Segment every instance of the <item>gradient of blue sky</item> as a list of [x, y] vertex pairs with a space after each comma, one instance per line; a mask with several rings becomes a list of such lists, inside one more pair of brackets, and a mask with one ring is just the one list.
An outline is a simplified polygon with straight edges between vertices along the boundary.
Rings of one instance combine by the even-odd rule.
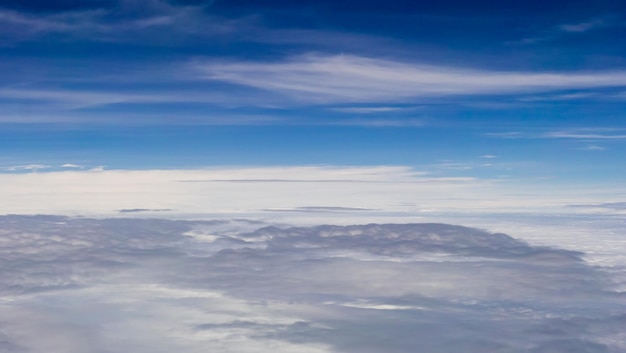
[[0, 152], [0, 167], [16, 172], [12, 166], [38, 164], [55, 167], [68, 163], [117, 169], [192, 168], [220, 165], [404, 165], [443, 176], [467, 176], [485, 178], [551, 178], [557, 181], [621, 181], [626, 170], [623, 160], [626, 138], [626, 47], [626, 10], [622, 1], [304, 1], [213, 1], [115, 0], [81, 1], [0, 1]]

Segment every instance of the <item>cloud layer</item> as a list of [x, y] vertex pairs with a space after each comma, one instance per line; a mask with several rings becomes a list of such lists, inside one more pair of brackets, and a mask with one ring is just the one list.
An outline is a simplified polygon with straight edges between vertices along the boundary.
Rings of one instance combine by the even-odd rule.
[[[7, 214], [45, 214], [119, 216], [119, 210], [142, 210], [141, 215], [150, 214], [160, 217], [208, 217], [219, 214], [229, 214], [244, 217], [298, 220], [316, 218], [343, 222], [358, 219], [417, 219], [434, 213], [527, 212], [584, 212], [585, 210], [564, 207], [573, 204], [620, 201], [626, 193], [620, 185], [607, 185], [603, 187], [575, 184], [554, 186], [552, 180], [525, 182], [471, 177], [442, 175], [441, 170], [466, 172], [475, 167], [470, 164], [446, 163], [430, 167], [428, 172], [400, 166], [343, 167], [337, 166], [269, 167], [229, 167], [183, 170], [107, 170], [103, 167], [86, 167], [82, 170], [24, 165], [9, 168], [7, 173], [0, 173], [0, 196], [9, 201], [0, 206], [0, 212]], [[350, 212], [318, 212], [330, 210], [350, 210]]]
[[4, 352], [113, 352], [166, 352], [170, 351], [255, 352], [263, 351], [328, 353], [353, 352], [486, 352], [619, 352], [625, 349], [626, 302], [621, 292], [616, 291], [606, 271], [586, 264], [578, 252], [530, 245], [507, 235], [443, 224], [381, 224], [284, 228], [244, 220], [191, 222], [140, 219], [75, 219], [47, 216], [0, 216], [0, 248], [0, 348]]

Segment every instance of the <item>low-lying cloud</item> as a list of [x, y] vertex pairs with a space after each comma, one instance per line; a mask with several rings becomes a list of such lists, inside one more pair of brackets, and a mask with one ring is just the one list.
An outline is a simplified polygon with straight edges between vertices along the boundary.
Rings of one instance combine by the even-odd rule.
[[579, 252], [531, 245], [508, 235], [448, 224], [376, 224], [345, 226], [279, 227], [256, 221], [172, 221], [153, 219], [94, 219], [47, 216], [1, 216], [0, 221], [0, 347], [3, 352], [160, 352], [183, 351], [240, 352], [310, 352], [314, 353], [365, 352], [508, 352], [620, 352], [626, 349], [626, 303], [623, 293], [617, 290], [607, 272], [587, 264]]

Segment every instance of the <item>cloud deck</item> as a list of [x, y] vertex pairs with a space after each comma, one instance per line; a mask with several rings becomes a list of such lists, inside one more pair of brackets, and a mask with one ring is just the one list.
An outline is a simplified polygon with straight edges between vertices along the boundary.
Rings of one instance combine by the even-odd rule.
[[1, 239], [0, 352], [37, 352], [49, 346], [55, 352], [115, 352], [131, 349], [136, 352], [164, 352], [171, 351], [256, 352], [271, 349], [277, 352], [504, 352], [620, 352], [626, 349], [626, 297], [616, 289], [608, 271], [587, 264], [578, 252], [528, 244], [504, 234], [445, 224], [376, 224], [345, 226], [279, 227], [244, 221], [174, 221], [150, 219], [95, 219], [48, 216], [0, 216]]

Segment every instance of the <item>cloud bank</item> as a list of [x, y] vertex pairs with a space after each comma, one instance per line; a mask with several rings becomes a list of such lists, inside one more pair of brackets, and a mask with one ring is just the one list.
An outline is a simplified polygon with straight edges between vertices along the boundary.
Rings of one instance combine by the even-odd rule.
[[[573, 209], [566, 205], [621, 201], [626, 193], [622, 185], [607, 184], [602, 186], [573, 184], [553, 186], [559, 180], [510, 180], [484, 177], [446, 176], [447, 172], [470, 173], [475, 164], [442, 163], [421, 170], [402, 166], [382, 166], [352, 167], [346, 166], [232, 167], [182, 170], [106, 170], [102, 167], [32, 169], [31, 165], [0, 174], [0, 197], [8, 201], [0, 205], [0, 214], [60, 214], [65, 215], [120, 216], [119, 210], [142, 210], [136, 214], [178, 218], [224, 216], [264, 219], [287, 219], [289, 224], [307, 218], [307, 225], [318, 215], [323, 222], [362, 222], [366, 217], [369, 221], [390, 222], [393, 218], [417, 220], [434, 213], [486, 213], [519, 212], [528, 213], [585, 212], [585, 208]], [[350, 210], [350, 212], [318, 212], [331, 210]], [[128, 216], [134, 212], [122, 212]]]
[[325, 353], [356, 352], [514, 352], [620, 352], [625, 349], [626, 305], [623, 293], [616, 290], [606, 272], [585, 263], [578, 252], [530, 245], [507, 235], [447, 224], [380, 224], [283, 228], [244, 220], [191, 222], [146, 219], [76, 219], [48, 216], [0, 216], [0, 349], [4, 352], [150, 352], [186, 351], [193, 352], [306, 352]]

